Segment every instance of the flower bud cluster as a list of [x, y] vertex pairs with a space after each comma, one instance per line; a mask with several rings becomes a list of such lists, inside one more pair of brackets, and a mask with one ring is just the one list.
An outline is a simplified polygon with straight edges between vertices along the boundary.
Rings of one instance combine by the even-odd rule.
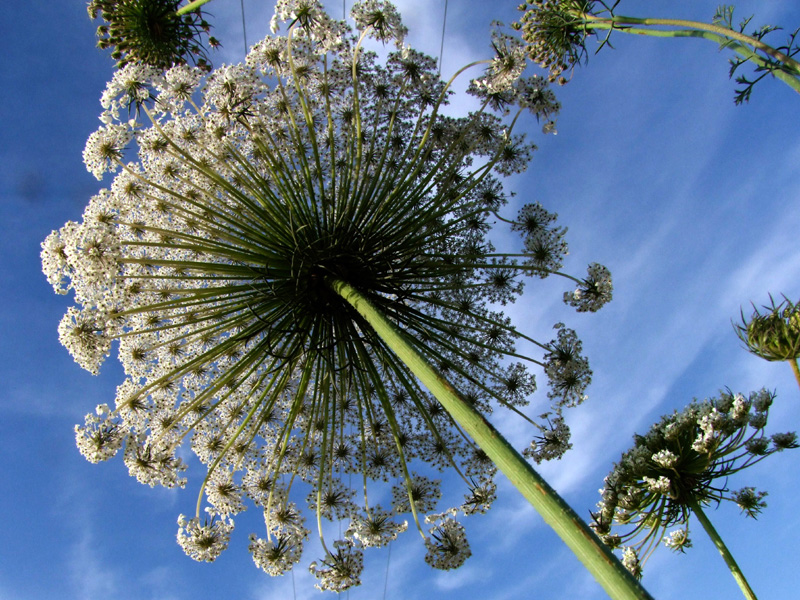
[[776, 304], [774, 300], [761, 310], [755, 309], [748, 320], [742, 314], [742, 323], [736, 326], [737, 333], [750, 352], [769, 361], [797, 361], [800, 357], [800, 303], [796, 304], [786, 298], [781, 302]]
[[[97, 27], [98, 47], [111, 50], [111, 57], [116, 60], [118, 69], [130, 64], [145, 64], [164, 69], [176, 64], [185, 64], [190, 60], [206, 71], [211, 69], [202, 39], [210, 32], [210, 25], [203, 17], [200, 8], [179, 17], [175, 12], [180, 8], [181, 0], [90, 0], [87, 9], [91, 19], [102, 17], [104, 23]], [[216, 47], [220, 43], [210, 35], [206, 40], [209, 46]]]
[[550, 71], [549, 80], [566, 84], [567, 78], [563, 75], [586, 57], [586, 38], [593, 33], [583, 25], [582, 16], [591, 13], [595, 0], [528, 0], [518, 7], [524, 13], [519, 23], [513, 24], [516, 28], [521, 29], [523, 38], [527, 44], [526, 50], [531, 59], [541, 67]]

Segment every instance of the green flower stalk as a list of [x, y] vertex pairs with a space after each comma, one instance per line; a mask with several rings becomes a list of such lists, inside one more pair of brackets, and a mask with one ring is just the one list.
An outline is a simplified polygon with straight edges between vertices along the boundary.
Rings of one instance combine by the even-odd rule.
[[[101, 17], [104, 23], [97, 28], [98, 48], [111, 50], [111, 57], [117, 61], [117, 69], [130, 64], [140, 63], [163, 70], [176, 65], [185, 65], [190, 61], [205, 71], [209, 71], [211, 67], [202, 38], [209, 35], [210, 27], [199, 8], [209, 0], [199, 0], [180, 8], [181, 0], [91, 0], [87, 6], [90, 19]], [[211, 48], [219, 47], [219, 42], [213, 37], [209, 36], [206, 41]]]
[[755, 308], [749, 319], [745, 318], [744, 313], [741, 314], [741, 324], [734, 326], [737, 334], [751, 353], [769, 361], [784, 361], [789, 364], [800, 387], [800, 369], [797, 362], [800, 357], [800, 305], [794, 304], [785, 297], [783, 301], [777, 304], [770, 296], [770, 306], [762, 306], [763, 312]]
[[752, 18], [745, 19], [736, 27], [733, 23], [733, 6], [721, 5], [710, 23], [678, 19], [632, 17], [614, 14], [620, 0], [608, 3], [601, 0], [533, 0], [520, 4], [519, 9], [525, 13], [513, 26], [522, 32], [522, 37], [528, 43], [527, 52], [532, 60], [550, 72], [550, 80], [566, 84], [575, 66], [588, 59], [587, 40], [593, 36], [598, 37], [599, 49], [609, 44], [611, 32], [667, 38], [704, 38], [719, 44], [720, 48], [731, 50], [739, 55], [731, 60], [730, 76], [733, 77], [742, 65], [748, 64], [753, 67], [755, 78], [739, 75], [736, 80], [740, 87], [736, 91], [735, 104], [749, 101], [754, 85], [770, 74], [800, 93], [800, 63], [794, 58], [800, 51], [797, 41], [799, 29], [790, 34], [786, 43], [780, 46], [771, 46], [764, 41], [767, 35], [781, 28], [765, 25], [749, 34], [744, 33]]
[[[754, 599], [755, 595], [730, 552], [703, 511], [702, 507], [727, 501], [735, 502], [746, 515], [754, 518], [766, 505], [766, 492], [759, 492], [750, 486], [733, 492], [726, 486], [729, 477], [756, 464], [774, 453], [799, 446], [794, 432], [766, 436], [764, 430], [774, 394], [765, 390], [745, 396], [725, 391], [716, 398], [692, 403], [682, 411], [664, 417], [643, 436], [635, 436], [635, 446], [625, 453], [606, 478], [592, 526], [610, 547], [622, 549], [624, 562], [634, 575], [640, 577], [644, 563], [661, 541], [674, 551], [683, 552], [692, 545], [689, 530], [690, 515], [695, 515], [720, 552], [746, 598]], [[667, 530], [678, 527], [668, 534]]]
[[[611, 275], [594, 263], [583, 280], [559, 272], [567, 246], [555, 215], [533, 202], [504, 217], [506, 199], [499, 177], [524, 170], [535, 147], [512, 129], [524, 111], [550, 123], [559, 107], [542, 77], [522, 77], [522, 44], [496, 31], [485, 72], [469, 85], [479, 107], [465, 117], [442, 116], [439, 110], [453, 92], [436, 74], [436, 61], [401, 44], [406, 30], [392, 4], [370, 0], [352, 6], [358, 38], [311, 0], [278, 0], [273, 27], [284, 32], [254, 45], [244, 64], [219, 67], [204, 80], [199, 69], [180, 64], [164, 71], [132, 63], [117, 71], [102, 97], [102, 127], [88, 139], [83, 160], [98, 180], [115, 171], [111, 185], [91, 199], [80, 223], [70, 222], [43, 242], [43, 270], [58, 293], [74, 292], [76, 302], [59, 325], [59, 338], [80, 365], [95, 374], [114, 344], [126, 375], [112, 406], [102, 405], [75, 429], [78, 448], [93, 463], [120, 453], [132, 476], [151, 486], [184, 487], [188, 445], [205, 470], [193, 516], [179, 516], [178, 543], [195, 560], [212, 561], [225, 549], [239, 513], [253, 505], [264, 514], [264, 529], [249, 536], [254, 563], [270, 575], [284, 574], [300, 561], [311, 528], [317, 528], [325, 555], [309, 565], [321, 589], [339, 592], [359, 583], [365, 549], [388, 544], [412, 523], [424, 539], [429, 565], [456, 569], [471, 555], [464, 518], [488, 510], [496, 494], [495, 462], [534, 503], [615, 598], [649, 597], [591, 531], [487, 421], [493, 410], [509, 409], [528, 422], [533, 434], [524, 454], [536, 462], [560, 457], [570, 446], [566, 410], [583, 402], [592, 375], [575, 332], [559, 323], [553, 341], [539, 342], [518, 331], [498, 308], [521, 296], [525, 276], [564, 275], [574, 286], [564, 300], [579, 311], [595, 311], [612, 298]], [[487, 236], [497, 223], [521, 234], [523, 250], [513, 255], [496, 252]], [[530, 368], [542, 368], [549, 382], [548, 403], [529, 417], [526, 408], [537, 385]], [[463, 481], [464, 501], [440, 508], [442, 471]], [[361, 47], [366, 36], [399, 44], [384, 62]], [[342, 525], [338, 539], [325, 541], [328, 520]], [[537, 348], [535, 356], [524, 356], [515, 349], [520, 339]]]

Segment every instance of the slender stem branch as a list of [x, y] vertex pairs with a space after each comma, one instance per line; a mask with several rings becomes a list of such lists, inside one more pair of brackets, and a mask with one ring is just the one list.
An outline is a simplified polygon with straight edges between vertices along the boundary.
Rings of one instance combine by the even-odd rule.
[[800, 367], [798, 367], [798, 363], [797, 359], [791, 359], [787, 361], [791, 367], [797, 382], [800, 387]]
[[716, 530], [699, 505], [696, 501], [690, 501], [689, 506], [719, 551], [740, 588], [744, 596], [749, 600], [758, 600], [756, 596], [738, 565]]
[[460, 426], [467, 432], [561, 538], [613, 599], [651, 599], [650, 595], [600, 540], [588, 526], [556, 492], [486, 419], [483, 415], [461, 397], [456, 391], [409, 342], [404, 334], [381, 313], [369, 300], [348, 284], [338, 279], [328, 279], [327, 284], [354, 308], [372, 327], [384, 342], [431, 392]]
[[211, 0], [194, 0], [194, 1], [176, 11], [176, 16], [181, 16], [195, 10]]
[[[628, 27], [620, 29], [612, 24], [587, 24], [587, 28], [602, 30], [613, 30], [632, 35], [644, 35], [652, 37], [673, 38], [695, 37], [710, 40], [736, 53], [760, 67], [768, 69], [766, 59], [752, 50], [749, 46], [711, 32], [688, 29], [669, 30]], [[796, 75], [782, 69], [771, 69], [770, 74], [788, 85], [800, 94], [800, 69]]]

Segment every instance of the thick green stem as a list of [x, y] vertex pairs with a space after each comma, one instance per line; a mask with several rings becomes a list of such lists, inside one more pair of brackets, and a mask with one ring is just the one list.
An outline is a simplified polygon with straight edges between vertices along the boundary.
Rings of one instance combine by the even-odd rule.
[[697, 502], [690, 501], [689, 506], [719, 551], [740, 588], [744, 596], [749, 600], [758, 600], [756, 596], [738, 565], [721, 538]]
[[188, 13], [193, 11], [210, 1], [211, 0], [194, 0], [194, 1], [176, 11], [176, 15], [181, 16]]
[[797, 382], [800, 387], [800, 368], [798, 365], [797, 359], [791, 359], [787, 361], [791, 367]]
[[459, 395], [456, 391], [414, 348], [403, 333], [380, 312], [371, 302], [351, 286], [341, 280], [331, 279], [327, 283], [366, 320], [389, 348], [393, 351], [438, 400], [459, 425], [467, 432], [561, 538], [613, 599], [651, 599], [650, 595], [600, 540], [589, 527], [488, 421], [485, 417]]

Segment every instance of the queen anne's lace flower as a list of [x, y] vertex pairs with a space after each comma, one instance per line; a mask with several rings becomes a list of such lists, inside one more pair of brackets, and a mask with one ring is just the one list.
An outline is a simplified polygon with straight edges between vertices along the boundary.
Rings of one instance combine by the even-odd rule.
[[554, 326], [558, 330], [557, 340], [550, 344], [551, 350], [545, 356], [545, 371], [549, 377], [550, 391], [547, 395], [561, 406], [568, 407], [582, 403], [586, 398], [585, 391], [591, 381], [592, 373], [586, 358], [581, 355], [582, 345], [574, 330], [565, 327], [563, 323], [559, 323]]
[[522, 30], [522, 36], [527, 44], [526, 50], [531, 59], [541, 67], [549, 70], [549, 80], [565, 83], [567, 79], [563, 74], [570, 70], [586, 56], [586, 38], [594, 33], [584, 26], [581, 19], [584, 14], [591, 14], [595, 0], [527, 0], [520, 7], [525, 13], [517, 27]]
[[106, 333], [103, 317], [94, 310], [87, 308], [81, 311], [72, 306], [62, 319], [58, 327], [59, 341], [70, 353], [79, 365], [93, 374], [97, 374], [101, 364], [109, 353], [112, 340]]
[[762, 500], [769, 494], [765, 491], [757, 491], [753, 486], [748, 486], [732, 493], [732, 499], [739, 507], [744, 512], [749, 516], [754, 518], [767, 506], [766, 501]]
[[425, 557], [426, 562], [436, 568], [444, 570], [451, 570], [459, 567], [471, 556], [471, 552], [464, 528], [460, 523], [453, 518], [440, 515], [434, 515], [426, 520], [435, 522], [434, 526], [429, 529], [429, 536], [426, 540], [427, 553]]
[[400, 48], [408, 30], [402, 23], [401, 18], [395, 7], [389, 2], [385, 0], [367, 0], [354, 4], [351, 14], [359, 29], [368, 31], [368, 35], [382, 42], [393, 41]]
[[663, 538], [663, 541], [666, 546], [674, 551], [683, 553], [686, 549], [691, 547], [692, 543], [689, 537], [686, 528], [682, 528], [673, 531], [667, 536]]
[[642, 567], [637, 553], [635, 549], [631, 547], [627, 547], [623, 549], [622, 556], [622, 562], [626, 569], [636, 578], [641, 578], [642, 574]]
[[662, 449], [652, 455], [652, 461], [657, 464], [661, 467], [665, 469], [669, 469], [673, 467], [678, 461], [678, 457], [669, 450], [667, 449]]
[[341, 592], [353, 586], [360, 584], [360, 576], [363, 569], [363, 551], [350, 540], [337, 540], [334, 544], [335, 550], [322, 560], [320, 565], [316, 562], [311, 563], [309, 570], [320, 582], [314, 586], [323, 591]]
[[65, 238], [69, 239], [73, 236], [72, 232], [79, 224], [70, 221], [58, 231], [54, 231], [43, 241], [41, 255], [43, 272], [57, 294], [67, 294], [68, 288], [64, 281], [69, 275], [70, 271], [69, 262], [66, 252], [66, 245]]
[[[178, 542], [193, 559], [212, 562], [226, 546], [237, 515], [249, 506], [264, 512], [264, 532], [249, 536], [254, 564], [275, 576], [299, 563], [308, 532], [304, 512], [314, 512], [314, 521], [338, 521], [344, 533], [311, 568], [321, 589], [340, 591], [360, 582], [364, 548], [386, 545], [412, 522], [427, 537], [428, 563], [440, 568], [457, 568], [470, 554], [464, 528], [452, 515], [484, 513], [495, 499], [494, 466], [361, 315], [344, 300], [336, 285], [350, 285], [393, 323], [475, 408], [487, 415], [502, 406], [520, 412], [531, 402], [536, 383], [532, 368], [543, 367], [552, 391], [528, 455], [537, 461], [559, 458], [570, 446], [563, 410], [582, 401], [591, 374], [575, 332], [562, 326], [538, 357], [519, 359], [514, 342], [522, 335], [493, 304], [513, 302], [522, 292], [522, 274], [544, 277], [559, 270], [567, 247], [554, 215], [533, 203], [508, 220], [500, 214], [508, 199], [494, 173], [524, 170], [535, 146], [513, 132], [503, 116], [512, 109], [554, 118], [558, 105], [541, 80], [521, 80], [519, 44], [495, 35], [495, 55], [484, 78], [485, 107], [463, 118], [438, 114], [452, 92], [436, 73], [436, 61], [406, 46], [382, 60], [362, 48], [345, 23], [331, 20], [318, 0], [278, 0], [274, 25], [286, 34], [256, 43], [244, 64], [223, 66], [206, 77], [182, 61], [163, 72], [132, 63], [116, 74], [103, 95], [103, 125], [88, 140], [83, 158], [92, 174], [118, 173], [108, 188], [92, 198], [81, 220], [51, 234], [42, 245], [42, 269], [58, 294], [72, 289], [77, 306], [69, 309], [59, 328], [60, 339], [81, 366], [95, 374], [116, 339], [124, 376], [113, 411], [104, 407], [75, 429], [78, 448], [91, 461], [106, 460], [120, 450], [130, 474], [145, 485], [185, 486], [187, 446], [207, 471], [198, 494], [208, 513], [179, 519]], [[384, 0], [368, 0], [352, 6], [360, 36], [401, 42], [406, 33], [395, 7]], [[469, 493], [426, 533], [419, 521], [436, 508], [443, 494], [433, 472], [456, 473]], [[504, 222], [523, 235], [522, 252], [497, 254], [488, 237], [496, 222]], [[368, 501], [391, 488], [391, 506], [384, 509]]]
[[348, 536], [356, 540], [365, 547], [380, 547], [385, 545], [397, 538], [398, 534], [406, 530], [408, 526], [407, 521], [399, 522], [392, 520], [392, 513], [384, 510], [378, 505], [371, 508], [362, 515], [355, 515], [352, 520], [347, 532]]
[[218, 517], [210, 510], [209, 515], [201, 525], [199, 518], [187, 519], [183, 514], [178, 518], [179, 530], [177, 536], [178, 542], [185, 552], [195, 560], [203, 562], [213, 562], [227, 546], [234, 526], [232, 521], [224, 517]]
[[106, 460], [115, 454], [124, 443], [124, 432], [118, 423], [112, 419], [111, 411], [107, 405], [99, 405], [96, 409], [96, 414], [88, 413], [85, 418], [85, 423], [83, 427], [76, 425], [75, 430], [78, 449], [85, 458], [91, 462], [95, 463]]
[[[689, 516], [703, 506], [725, 500], [734, 502], [749, 516], [755, 517], [766, 504], [763, 500], [767, 492], [757, 492], [751, 486], [732, 492], [727, 488], [728, 477], [785, 448], [798, 448], [796, 433], [783, 434], [786, 444], [777, 443], [764, 435], [768, 407], [775, 396], [764, 389], [747, 396], [723, 391], [718, 397], [690, 404], [684, 410], [664, 417], [643, 436], [637, 435], [635, 446], [626, 452], [605, 480], [597, 512], [593, 514], [593, 527], [607, 545], [617, 548], [624, 545], [623, 562], [635, 575], [640, 576], [643, 564], [657, 541], [662, 540], [671, 549], [682, 552], [691, 546], [688, 536]], [[614, 525], [628, 530], [624, 533], [611, 534]], [[666, 530], [677, 525], [681, 527], [666, 536]]]
[[556, 413], [552, 418], [546, 414], [542, 416], [547, 420], [547, 424], [541, 427], [543, 433], [539, 436], [535, 436], [529, 447], [523, 450], [523, 455], [532, 459], [538, 464], [543, 461], [556, 459], [561, 457], [568, 450], [572, 447], [570, 440], [571, 435], [569, 427], [566, 424], [563, 417], [560, 413]]
[[496, 498], [496, 485], [492, 479], [488, 477], [478, 484], [474, 484], [469, 493], [465, 497], [465, 502], [462, 504], [461, 509], [465, 515], [482, 514], [487, 512]]
[[613, 286], [610, 273], [605, 266], [595, 263], [591, 263], [588, 268], [588, 275], [574, 292], [564, 294], [564, 302], [576, 308], [578, 312], [595, 312], [612, 299]]
[[250, 541], [249, 550], [256, 565], [271, 576], [279, 576], [292, 568], [302, 557], [303, 544], [304, 538], [295, 532], [274, 534], [270, 539], [260, 539], [254, 534], [250, 534]]
[[[87, 7], [89, 16], [94, 19], [101, 15], [104, 22], [97, 28], [98, 44], [100, 48], [112, 50], [111, 55], [122, 72], [126, 67], [145, 68], [147, 64], [162, 70], [176, 64], [182, 65], [192, 61], [205, 70], [210, 69], [202, 39], [210, 30], [210, 25], [203, 17], [201, 9], [197, 8], [179, 17], [175, 13], [180, 7], [180, 0], [90, 0]], [[220, 43], [210, 35], [206, 40], [209, 46], [216, 47]]]
[[132, 134], [129, 127], [125, 125], [111, 123], [100, 128], [88, 138], [83, 154], [83, 160], [88, 170], [100, 181], [106, 172], [116, 172], [124, 150], [132, 138]]
[[751, 353], [769, 361], [790, 361], [796, 364], [800, 356], [800, 303], [794, 303], [785, 297], [781, 302], [776, 303], [775, 299], [770, 296], [770, 305], [754, 310], [748, 320], [742, 312], [741, 319], [742, 323], [735, 326], [737, 334]]

